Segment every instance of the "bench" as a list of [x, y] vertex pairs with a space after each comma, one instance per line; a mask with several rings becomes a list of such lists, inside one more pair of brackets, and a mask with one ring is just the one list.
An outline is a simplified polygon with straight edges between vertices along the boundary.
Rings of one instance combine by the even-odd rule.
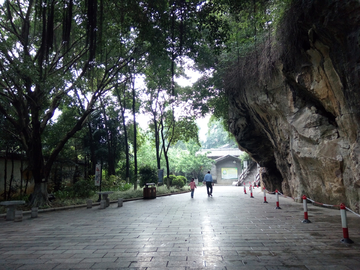
[[13, 200], [15, 201], [4, 201], [0, 202], [0, 205], [7, 207], [7, 211], [6, 220], [9, 221], [15, 220], [15, 216], [16, 206], [20, 205], [24, 205], [25, 203], [25, 201], [19, 201]]
[[104, 191], [102, 192], [98, 192], [96, 193], [102, 196], [102, 198], [100, 202], [100, 208], [103, 209], [109, 206], [110, 205], [110, 201], [108, 197], [108, 195], [113, 193], [113, 191]]

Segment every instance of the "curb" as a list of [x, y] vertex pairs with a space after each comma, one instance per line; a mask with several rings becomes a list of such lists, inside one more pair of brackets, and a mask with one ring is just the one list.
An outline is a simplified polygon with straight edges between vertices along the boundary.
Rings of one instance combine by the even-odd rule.
[[[42, 209], [38, 209], [38, 213], [48, 212], [66, 210], [78, 208], [87, 207], [87, 204], [78, 204], [80, 205], [75, 205], [60, 207], [50, 208]], [[162, 197], [180, 194], [187, 193], [191, 192], [189, 191], [181, 191], [183, 192], [171, 193], [170, 193], [158, 195], [155, 197]], [[135, 198], [123, 199], [123, 202], [141, 200], [146, 200], [142, 198], [144, 197], [137, 197], [139, 198]], [[31, 214], [31, 210], [27, 211], [23, 211], [23, 215], [27, 215]], [[92, 206], [96, 206], [100, 205], [100, 202], [93, 202]], [[117, 200], [113, 200], [109, 202], [111, 203], [110, 204], [119, 202]], [[0, 214], [0, 217], [6, 217], [6, 213], [2, 214]]]

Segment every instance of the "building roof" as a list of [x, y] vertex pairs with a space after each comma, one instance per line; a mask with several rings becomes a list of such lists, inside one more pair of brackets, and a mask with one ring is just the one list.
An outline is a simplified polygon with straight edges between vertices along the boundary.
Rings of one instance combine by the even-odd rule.
[[239, 156], [244, 152], [239, 149], [235, 148], [219, 148], [215, 149], [203, 149], [196, 153], [199, 154], [206, 154], [208, 158], [215, 159], [226, 156], [240, 157]]
[[215, 162], [216, 163], [217, 163], [224, 160], [229, 159], [237, 161], [241, 161], [240, 160], [237, 156], [227, 155], [225, 156], [223, 156], [218, 158], [214, 160]]

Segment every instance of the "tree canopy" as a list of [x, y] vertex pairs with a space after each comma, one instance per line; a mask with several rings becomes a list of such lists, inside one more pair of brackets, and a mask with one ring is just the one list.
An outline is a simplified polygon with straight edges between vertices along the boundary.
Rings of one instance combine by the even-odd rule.
[[[223, 91], [223, 74], [226, 70], [226, 62], [231, 61], [246, 48], [252, 48], [269, 34], [281, 1], [255, 0], [209, 0], [126, 0], [122, 1], [102, 0], [5, 0], [0, 7], [0, 123], [7, 136], [1, 136], [1, 142], [13, 140], [26, 154], [29, 169], [34, 177], [35, 187], [32, 205], [47, 204], [47, 184], [53, 164], [60, 155], [71, 148], [71, 144], [77, 145], [82, 137], [83, 149], [89, 153], [92, 166], [100, 159], [105, 160], [110, 172], [114, 173], [121, 154], [117, 151], [126, 151], [128, 169], [132, 156], [136, 167], [137, 140], [135, 116], [140, 107], [152, 114], [158, 153], [161, 148], [165, 156], [171, 144], [181, 140], [198, 140], [194, 117], [210, 112], [227, 122], [227, 99]], [[207, 72], [193, 87], [180, 88], [173, 79], [182, 72], [184, 56], [194, 60], [198, 69]], [[141, 94], [135, 91], [134, 82], [135, 75], [144, 75], [146, 84], [145, 93], [150, 99], [141, 103]], [[132, 111], [134, 128], [131, 133], [128, 127], [132, 123], [125, 119]], [[182, 115], [177, 117], [174, 107], [181, 107]], [[100, 158], [102, 150], [106, 148], [106, 157]], [[158, 99], [160, 92], [163, 99]], [[76, 159], [80, 156], [73, 153]]]

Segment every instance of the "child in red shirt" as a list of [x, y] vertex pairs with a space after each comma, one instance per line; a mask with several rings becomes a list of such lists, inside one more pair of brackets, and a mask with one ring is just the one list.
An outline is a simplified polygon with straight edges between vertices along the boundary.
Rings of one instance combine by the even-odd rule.
[[194, 195], [194, 191], [196, 187], [197, 189], [195, 182], [194, 183], [194, 178], [192, 178], [190, 183], [189, 184], [189, 185], [191, 189], [191, 197], [192, 199]]

